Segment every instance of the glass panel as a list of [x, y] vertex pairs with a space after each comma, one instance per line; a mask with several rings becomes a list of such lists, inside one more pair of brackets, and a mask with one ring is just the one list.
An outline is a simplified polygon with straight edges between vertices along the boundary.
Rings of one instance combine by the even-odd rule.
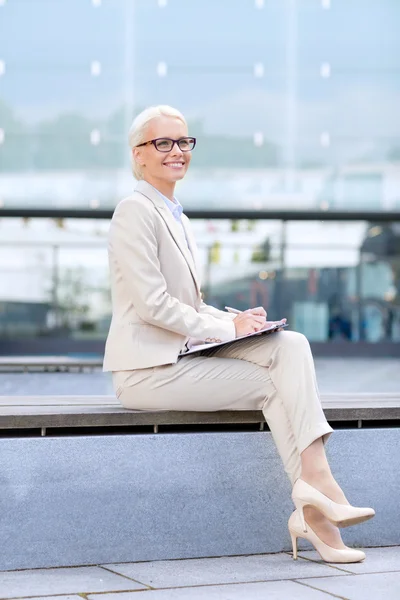
[[0, 202], [1, 206], [113, 207], [119, 199], [129, 194], [135, 184], [130, 172], [127, 133], [133, 116], [146, 106], [164, 102], [178, 107], [187, 117], [191, 133], [199, 138], [190, 172], [177, 190], [187, 207], [266, 209], [400, 209], [400, 122], [398, 111], [400, 92], [400, 3], [396, 0], [366, 1], [272, 0], [257, 3], [249, 0], [163, 0], [57, 0], [12, 0], [0, 6]]
[[[241, 309], [262, 304], [268, 311], [269, 318], [275, 320], [286, 316], [292, 328], [305, 334], [310, 341], [363, 340], [371, 342], [400, 339], [400, 230], [397, 223], [382, 228], [363, 222], [346, 223], [324, 222], [292, 222], [274, 231], [274, 235], [263, 229], [265, 222], [260, 222], [258, 241], [248, 241], [248, 247], [243, 251], [236, 246], [234, 253], [246, 256], [246, 264], [242, 268], [241, 259], [234, 261], [234, 269], [223, 260], [221, 250], [214, 255], [218, 262], [210, 260], [206, 289], [208, 302], [222, 308], [227, 304]], [[261, 247], [268, 250], [264, 256], [257, 251]], [[235, 244], [232, 233], [230, 243]]]
[[36, 219], [30, 220], [8, 219], [2, 222], [0, 228], [0, 279], [4, 284], [0, 296], [0, 338], [12, 339], [47, 335], [80, 338], [105, 338], [109, 326], [111, 309], [106, 242], [108, 222]]
[[[0, 145], [0, 200], [2, 206], [62, 206], [87, 208], [91, 205], [111, 205], [132, 188], [132, 178], [129, 173], [129, 155], [125, 136], [132, 117], [130, 62], [127, 57], [132, 44], [126, 37], [128, 12], [124, 1], [102, 2], [97, 8], [88, 0], [60, 0], [56, 2], [45, 0], [13, 0], [0, 7], [0, 75], [0, 127], [3, 131], [3, 141]], [[129, 179], [129, 186], [119, 183], [122, 169], [127, 170], [122, 179]]]
[[[379, 226], [363, 222], [347, 223], [324, 223], [264, 221], [196, 221], [192, 222], [199, 249], [200, 269], [205, 302], [223, 309], [226, 304], [241, 309], [261, 305], [265, 307], [271, 320], [287, 317], [291, 328], [304, 333], [310, 341], [346, 340], [375, 342], [385, 340], [400, 341], [400, 224]], [[65, 219], [61, 221], [8, 219], [0, 223], [0, 279], [3, 283], [0, 299], [0, 339], [59, 335], [77, 339], [105, 339], [111, 317], [111, 303], [106, 241], [109, 222]]]
[[[146, 105], [166, 103], [178, 106], [187, 117], [192, 135], [200, 136], [191, 171], [182, 188], [188, 206], [238, 206], [262, 208], [266, 189], [276, 187], [277, 174], [265, 172], [265, 167], [274, 168], [285, 160], [287, 142], [285, 116], [281, 101], [286, 85], [285, 62], [286, 8], [280, 3], [267, 3], [262, 11], [246, 0], [236, 2], [201, 0], [167, 2], [165, 7], [154, 0], [85, 2], [61, 0], [57, 2], [13, 0], [1, 7], [0, 40], [0, 57], [5, 67], [0, 94], [0, 125], [5, 135], [0, 147], [0, 199], [3, 206], [112, 207], [122, 197], [131, 192], [134, 182], [130, 173], [127, 134], [133, 116]], [[19, 43], [15, 43], [14, 31], [18, 31]]]
[[295, 115], [297, 141], [294, 154], [300, 169], [313, 168], [319, 174], [319, 188], [314, 197], [315, 205], [325, 210], [398, 210], [400, 206], [398, 188], [400, 181], [400, 121], [398, 109], [400, 94], [400, 38], [398, 34], [400, 22], [400, 4], [395, 0], [372, 2], [337, 0], [326, 2], [308, 0], [297, 4], [297, 51], [292, 58], [298, 76]]

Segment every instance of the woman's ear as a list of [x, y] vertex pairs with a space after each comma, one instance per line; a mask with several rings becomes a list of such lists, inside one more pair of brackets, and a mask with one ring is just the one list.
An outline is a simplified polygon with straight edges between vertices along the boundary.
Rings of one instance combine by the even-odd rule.
[[145, 166], [144, 161], [141, 150], [139, 148], [135, 148], [131, 151], [133, 152], [133, 157], [135, 161], [136, 162], [141, 166]]

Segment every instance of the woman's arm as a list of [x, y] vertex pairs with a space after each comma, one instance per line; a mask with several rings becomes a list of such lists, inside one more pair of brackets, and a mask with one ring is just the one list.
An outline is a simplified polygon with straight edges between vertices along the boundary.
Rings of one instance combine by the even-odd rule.
[[237, 315], [235, 314], [226, 312], [216, 308], [201, 301], [201, 304], [199, 308], [199, 312], [203, 314], [208, 314], [216, 317], [217, 318], [224, 319], [228, 321], [232, 321]]
[[236, 338], [235, 326], [231, 319], [227, 320], [214, 314], [201, 314], [192, 307], [179, 301], [168, 293], [165, 279], [160, 269], [160, 264], [157, 253], [157, 240], [153, 213], [154, 207], [149, 203], [127, 199], [119, 203], [114, 213], [109, 234], [109, 251], [119, 267], [137, 313], [144, 321], [185, 336], [201, 339], [216, 338], [225, 341]]
[[[227, 321], [232, 321], [236, 316], [235, 314], [229, 313], [218, 309], [212, 306], [207, 304], [202, 300], [199, 308], [199, 312], [203, 314], [208, 314], [220, 319], [223, 319]], [[192, 252], [197, 259], [198, 253], [198, 249], [197, 245], [192, 229], [191, 223], [187, 216], [183, 213], [182, 218], [183, 223], [187, 236], [191, 237], [190, 238], [190, 243]]]

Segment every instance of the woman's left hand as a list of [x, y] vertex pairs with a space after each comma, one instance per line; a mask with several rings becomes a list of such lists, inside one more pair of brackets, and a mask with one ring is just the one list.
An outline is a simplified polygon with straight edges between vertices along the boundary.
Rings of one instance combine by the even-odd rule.
[[[272, 321], [268, 322], [268, 320], [265, 325], [267, 327], [275, 325], [281, 323], [281, 322], [286, 323], [287, 319], [288, 318], [284, 318], [278, 321]], [[283, 328], [281, 327], [274, 331], [283, 331]]]

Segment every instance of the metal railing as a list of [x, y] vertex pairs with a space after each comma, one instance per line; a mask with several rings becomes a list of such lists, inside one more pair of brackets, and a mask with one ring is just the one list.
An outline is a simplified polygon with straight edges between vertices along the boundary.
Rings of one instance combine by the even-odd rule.
[[[360, 246], [342, 242], [316, 244], [292, 242], [287, 238], [290, 221], [341, 221], [337, 213], [305, 213], [293, 219], [293, 213], [286, 213], [276, 230], [277, 234], [267, 249], [256, 243], [227, 241], [218, 246], [215, 239], [198, 247], [203, 257], [203, 287], [206, 301], [221, 308], [227, 303], [241, 308], [262, 304], [266, 306], [272, 319], [287, 316], [293, 328], [305, 333], [311, 341], [325, 343], [338, 341], [367, 342], [399, 344], [400, 338], [400, 308], [399, 301], [400, 253], [390, 256], [374, 254]], [[37, 241], [0, 242], [0, 259], [9, 248], [13, 257], [20, 253], [32, 257], [35, 251], [40, 251], [42, 260], [16, 263], [0, 266], [0, 333], [0, 341], [28, 338], [64, 337], [82, 341], [93, 339], [104, 341], [111, 316], [111, 305], [106, 246], [106, 239], [87, 242], [53, 242]], [[323, 253], [332, 257], [327, 265], [316, 266], [314, 260], [309, 264], [293, 265], [287, 259], [290, 253], [299, 255], [311, 250], [320, 257]], [[340, 253], [356, 253], [358, 259], [350, 265], [335, 264], [335, 256]], [[374, 225], [388, 223], [387, 213], [374, 214]], [[97, 257], [92, 265], [86, 265], [88, 254], [82, 258], [82, 252], [96, 253]], [[9, 290], [14, 292], [17, 282], [27, 290], [19, 295], [5, 293]], [[383, 289], [391, 272], [395, 274], [393, 287]], [[231, 251], [231, 259], [220, 260], [219, 254]], [[247, 251], [247, 259], [237, 259], [236, 254]], [[360, 213], [352, 213], [352, 221], [360, 220]], [[251, 211], [251, 221], [257, 220], [258, 215]], [[240, 214], [229, 212], [230, 220]], [[68, 253], [74, 254], [79, 260], [68, 258]], [[363, 214], [362, 222], [368, 227]], [[69, 216], [62, 210], [62, 217]]]
[[[261, 210], [209, 209], [205, 210], [188, 208], [185, 213], [190, 219], [202, 219], [207, 220], [214, 219], [241, 220], [270, 220], [293, 221], [364, 221], [385, 223], [400, 222], [400, 211], [375, 211], [365, 210], [355, 211], [331, 210], [327, 211], [321, 210]], [[114, 209], [94, 208], [89, 209], [61, 208], [0, 207], [0, 218], [62, 218], [85, 219], [111, 219]]]

